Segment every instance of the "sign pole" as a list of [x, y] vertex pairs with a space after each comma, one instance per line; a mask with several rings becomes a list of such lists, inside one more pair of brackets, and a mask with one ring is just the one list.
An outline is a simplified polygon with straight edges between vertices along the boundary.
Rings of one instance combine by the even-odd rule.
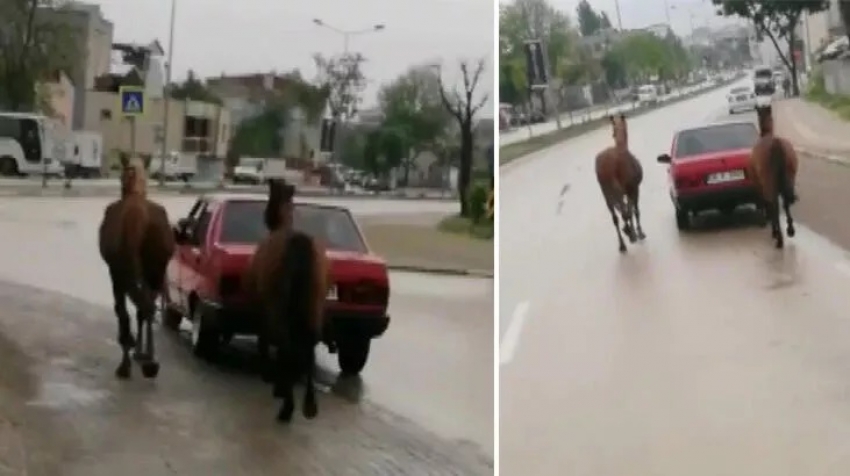
[[131, 152], [130, 157], [131, 161], [136, 155], [136, 116], [129, 116], [130, 128], [130, 150]]

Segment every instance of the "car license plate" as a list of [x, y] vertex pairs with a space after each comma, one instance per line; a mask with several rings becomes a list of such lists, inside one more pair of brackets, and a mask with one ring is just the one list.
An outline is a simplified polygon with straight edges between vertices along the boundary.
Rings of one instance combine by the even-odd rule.
[[712, 184], [725, 183], [743, 180], [745, 177], [744, 170], [732, 170], [734, 171], [718, 172], [720, 173], [709, 174], [706, 180], [708, 184]]
[[328, 289], [327, 296], [326, 294], [326, 299], [332, 301], [337, 301], [338, 299], [337, 288], [335, 285], [331, 285]]

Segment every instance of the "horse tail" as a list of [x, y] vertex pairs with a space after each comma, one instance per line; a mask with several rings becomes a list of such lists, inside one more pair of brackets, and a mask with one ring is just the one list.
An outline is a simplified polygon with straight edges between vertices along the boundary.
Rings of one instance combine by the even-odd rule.
[[788, 161], [782, 144], [779, 139], [773, 138], [769, 152], [769, 160], [775, 181], [775, 185], [784, 202], [789, 204], [793, 202], [793, 191], [789, 180], [786, 161]]
[[287, 319], [293, 319], [286, 328], [300, 333], [303, 330], [310, 329], [313, 318], [312, 308], [314, 299], [312, 283], [317, 272], [317, 264], [315, 258], [315, 245], [312, 237], [304, 233], [294, 232], [287, 241], [286, 251], [284, 252], [280, 294], [286, 299], [284, 309], [287, 315]]

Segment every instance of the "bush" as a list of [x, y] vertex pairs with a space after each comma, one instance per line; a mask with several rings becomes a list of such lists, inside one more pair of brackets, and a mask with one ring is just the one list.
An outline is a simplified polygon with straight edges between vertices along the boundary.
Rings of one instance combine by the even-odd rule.
[[467, 199], [467, 204], [472, 222], [478, 224], [487, 212], [487, 204], [489, 192], [489, 187], [481, 183], [474, 183], [471, 187]]

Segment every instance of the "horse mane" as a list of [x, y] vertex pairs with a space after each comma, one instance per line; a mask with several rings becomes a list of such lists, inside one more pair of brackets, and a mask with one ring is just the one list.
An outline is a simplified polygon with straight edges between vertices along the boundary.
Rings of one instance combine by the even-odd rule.
[[133, 181], [130, 183], [122, 183], [122, 194], [126, 196], [131, 194], [139, 196], [143, 198], [147, 198], [147, 171], [144, 163], [141, 158], [136, 157], [129, 160], [122, 175], [122, 181], [130, 171], [133, 173]]

